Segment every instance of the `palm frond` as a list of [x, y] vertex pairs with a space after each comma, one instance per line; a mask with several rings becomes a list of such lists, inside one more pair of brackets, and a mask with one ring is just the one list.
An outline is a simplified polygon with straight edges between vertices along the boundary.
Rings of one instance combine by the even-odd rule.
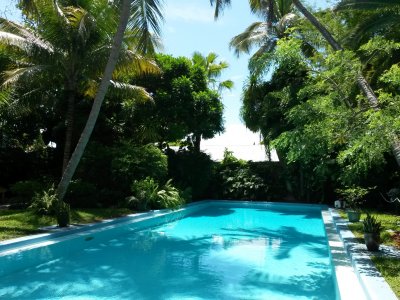
[[120, 95], [135, 101], [135, 102], [142, 103], [150, 101], [153, 101], [151, 94], [146, 91], [145, 88], [138, 86], [125, 83], [118, 82], [111, 80], [110, 82], [110, 86], [113, 93], [117, 93]]
[[161, 29], [160, 24], [163, 20], [163, 16], [161, 10], [161, 0], [132, 0], [131, 11], [132, 9], [131, 17], [129, 23], [129, 27], [136, 38], [138, 42], [137, 45], [139, 51], [144, 54], [148, 54], [154, 53], [157, 46], [154, 42], [158, 41], [161, 34]]
[[398, 7], [400, 6], [400, 0], [347, 0], [341, 0], [337, 5], [335, 9], [335, 10], [356, 9], [368, 10], [385, 9], [389, 9], [393, 8]]
[[3, 87], [7, 87], [11, 85], [13, 85], [17, 82], [23, 77], [27, 79], [35, 75], [39, 72], [43, 71], [46, 67], [47, 66], [41, 65], [36, 65], [32, 66], [29, 66], [25, 67], [17, 68], [3, 72], [3, 79], [2, 85]]
[[356, 27], [352, 33], [349, 37], [345, 42], [350, 45], [359, 45], [363, 42], [376, 35], [377, 32], [382, 31], [386, 31], [393, 27], [399, 26], [400, 22], [400, 14], [389, 11], [380, 11], [378, 15], [374, 14], [362, 20]]
[[121, 51], [119, 58], [118, 64], [116, 68], [116, 72], [122, 72], [126, 74], [138, 74], [136, 75], [145, 74], [157, 74], [161, 72], [160, 68], [158, 66], [155, 61], [137, 53], [131, 50]]
[[234, 86], [234, 82], [231, 80], [226, 80], [219, 83], [219, 87], [218, 89], [220, 93], [222, 91], [220, 90], [226, 89], [231, 90]]
[[210, 5], [213, 6], [215, 5], [215, 9], [214, 16], [215, 19], [219, 19], [218, 18], [222, 13], [225, 8], [230, 6], [231, 5], [231, 1], [229, 0], [210, 0]]
[[246, 28], [244, 32], [232, 38], [230, 42], [230, 48], [234, 49], [236, 55], [238, 56], [242, 53], [249, 53], [253, 47], [261, 46], [264, 42], [270, 38], [270, 34], [266, 22], [255, 22]]
[[[37, 47], [46, 51], [50, 53], [54, 52], [54, 49], [52, 45], [41, 37], [36, 34], [32, 32], [28, 29], [16, 23], [6, 19], [0, 17], [0, 29], [4, 36], [4, 40], [11, 44], [25, 50], [28, 45]], [[13, 38], [16, 43], [12, 44], [13, 42]], [[21, 41], [24, 40], [24, 42]]]

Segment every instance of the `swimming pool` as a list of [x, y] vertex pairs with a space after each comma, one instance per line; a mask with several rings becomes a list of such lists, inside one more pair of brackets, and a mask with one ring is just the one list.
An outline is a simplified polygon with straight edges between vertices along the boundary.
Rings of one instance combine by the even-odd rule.
[[43, 238], [36, 243], [23, 244], [17, 249], [7, 244], [0, 255], [0, 298], [15, 299], [166, 299], [339, 299], [335, 274], [321, 211], [327, 210], [322, 206], [292, 205], [222, 201], [196, 203], [185, 209], [163, 214], [145, 214], [88, 230], [80, 230], [76, 233]]

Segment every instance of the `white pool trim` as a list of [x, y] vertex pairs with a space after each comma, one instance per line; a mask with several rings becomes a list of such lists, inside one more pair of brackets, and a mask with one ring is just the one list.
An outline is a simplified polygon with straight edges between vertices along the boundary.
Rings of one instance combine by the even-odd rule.
[[[398, 300], [398, 298], [372, 262], [370, 254], [367, 250], [365, 245], [357, 242], [355, 237], [348, 227], [348, 221], [341, 218], [335, 209], [330, 209], [330, 213], [335, 227], [335, 230], [340, 237], [347, 257], [348, 257], [362, 287], [368, 300]], [[357, 297], [352, 299], [358, 299]]]

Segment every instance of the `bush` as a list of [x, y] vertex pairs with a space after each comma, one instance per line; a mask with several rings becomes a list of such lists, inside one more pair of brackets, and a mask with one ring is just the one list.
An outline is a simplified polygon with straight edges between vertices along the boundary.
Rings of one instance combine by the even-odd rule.
[[127, 197], [122, 205], [127, 208], [141, 210], [141, 211], [149, 209], [177, 208], [185, 203], [184, 195], [188, 196], [189, 190], [184, 193], [172, 185], [172, 179], [168, 180], [161, 189], [159, 185], [153, 178], [148, 177], [142, 180], [138, 180], [134, 181], [131, 187], [132, 192], [134, 196]]
[[40, 215], [55, 215], [55, 203], [58, 202], [56, 194], [54, 187], [51, 187], [49, 190], [45, 190], [40, 193], [36, 193], [33, 198], [32, 204], [29, 207], [35, 214]]
[[84, 182], [80, 180], [75, 180], [70, 183], [65, 197], [65, 201], [73, 207], [78, 208], [91, 208], [99, 206], [98, 199], [97, 197], [98, 193], [96, 185], [88, 182]]
[[159, 185], [155, 182], [153, 178], [147, 177], [142, 180], [135, 180], [132, 185], [131, 189], [133, 196], [127, 197], [125, 205], [127, 208], [136, 209], [143, 211], [148, 209], [151, 204], [157, 202], [157, 193], [159, 189]]
[[40, 193], [46, 188], [46, 184], [38, 180], [27, 180], [23, 181], [20, 181], [12, 185], [10, 189], [14, 196], [12, 200], [16, 203], [28, 203], [28, 204], [32, 203], [33, 198], [35, 194]]
[[246, 166], [235, 169], [226, 169], [221, 172], [223, 181], [223, 198], [234, 199], [246, 199], [255, 200], [263, 197], [260, 195], [265, 195], [267, 191], [267, 187], [262, 178], [254, 174], [252, 174], [247, 166]]
[[214, 166], [215, 164], [207, 154], [200, 152], [199, 153], [186, 150], [181, 150], [177, 152], [172, 150], [167, 150], [168, 160], [168, 170], [169, 176], [176, 183], [178, 187], [184, 190], [190, 188], [193, 199], [197, 199], [208, 198], [210, 195], [210, 183], [212, 182], [214, 174]]
[[168, 168], [166, 155], [163, 154], [162, 151], [153, 145], [147, 145], [139, 147], [129, 143], [123, 143], [115, 152], [111, 165], [114, 181], [119, 186], [119, 190], [129, 193], [129, 187], [134, 180], [142, 180], [148, 177], [154, 178], [158, 182], [163, 182], [167, 177]]
[[166, 182], [166, 184], [157, 192], [157, 196], [156, 203], [159, 206], [156, 208], [167, 208], [174, 209], [179, 207], [183, 205], [185, 202], [184, 198], [182, 198], [179, 190], [171, 184], [172, 180], [171, 179]]

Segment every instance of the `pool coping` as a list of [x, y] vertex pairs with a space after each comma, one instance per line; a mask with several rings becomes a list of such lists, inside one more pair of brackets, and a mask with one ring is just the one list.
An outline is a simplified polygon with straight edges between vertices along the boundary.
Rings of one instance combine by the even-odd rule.
[[189, 208], [195, 209], [206, 205], [239, 203], [246, 206], [260, 206], [264, 207], [267, 205], [297, 207], [312, 207], [321, 210], [333, 265], [334, 268], [338, 291], [341, 300], [366, 299], [374, 300], [383, 299], [388, 300], [397, 299], [394, 293], [381, 275], [374, 266], [366, 250], [361, 249], [363, 245], [354, 242], [355, 238], [347, 226], [346, 221], [340, 218], [337, 212], [326, 205], [316, 204], [309, 204], [278, 202], [262, 202], [223, 200], [213, 200], [210, 199], [201, 201], [190, 203], [181, 208], [174, 210], [167, 209], [133, 214], [113, 219], [109, 219], [98, 222], [81, 225], [77, 225], [66, 228], [46, 227], [49, 232], [28, 236], [7, 240], [0, 242], [0, 256], [7, 255], [13, 253], [51, 244], [67, 239], [72, 238], [76, 235], [88, 235], [95, 231], [111, 228], [124, 223], [132, 223], [156, 217], [165, 216], [175, 212], [183, 212]]
[[[329, 208], [336, 231], [340, 237], [341, 241], [343, 242], [343, 246], [360, 283], [365, 292], [368, 300], [378, 300], [382, 299], [389, 300], [397, 300], [397, 297], [384, 278], [376, 268], [370, 257], [372, 253], [367, 250], [365, 245], [358, 242], [356, 238], [349, 228], [348, 225], [348, 221], [340, 217], [339, 213], [334, 208]], [[381, 248], [386, 252], [385, 247], [381, 245]]]

